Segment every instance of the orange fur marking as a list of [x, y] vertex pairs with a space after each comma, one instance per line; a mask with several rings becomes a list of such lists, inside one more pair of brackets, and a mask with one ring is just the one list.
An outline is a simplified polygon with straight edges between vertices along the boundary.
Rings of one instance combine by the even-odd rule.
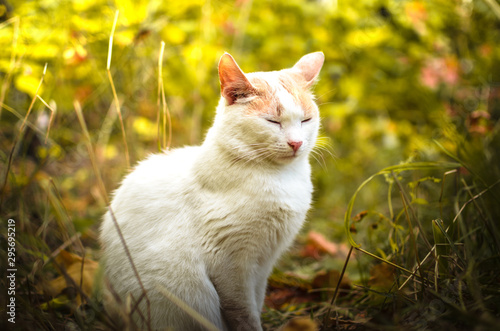
[[[257, 98], [251, 101], [250, 101], [247, 113], [248, 115], [267, 114], [273, 117], [278, 117], [281, 115], [282, 107], [275, 92], [277, 88], [270, 84], [265, 79], [253, 76], [248, 78], [253, 87], [254, 87]], [[304, 116], [307, 118], [317, 116], [317, 112], [314, 111], [314, 104], [311, 95], [303, 84], [300, 76], [290, 72], [282, 71], [278, 73], [278, 79], [281, 87], [291, 95], [295, 103], [300, 105], [304, 112]]]

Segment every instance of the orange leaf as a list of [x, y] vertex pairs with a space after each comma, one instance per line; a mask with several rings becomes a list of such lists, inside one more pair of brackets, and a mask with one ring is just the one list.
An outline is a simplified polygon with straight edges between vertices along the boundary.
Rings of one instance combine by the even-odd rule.
[[287, 323], [280, 328], [280, 330], [285, 331], [315, 331], [319, 329], [318, 325], [313, 319], [312, 321], [310, 317], [296, 317], [287, 322]]
[[[44, 287], [44, 292], [52, 297], [56, 297], [65, 289], [69, 287], [74, 287], [74, 285], [79, 286], [85, 295], [90, 297], [92, 293], [94, 285], [94, 280], [98, 267], [98, 262], [85, 258], [85, 259], [75, 254], [70, 253], [64, 250], [62, 250], [56, 258], [57, 265], [63, 270], [59, 270], [62, 275], [48, 282]], [[77, 305], [81, 305], [81, 299], [79, 293], [76, 299]], [[69, 281], [65, 276], [65, 275], [73, 280], [73, 282]]]
[[332, 242], [327, 239], [321, 234], [314, 231], [310, 231], [307, 237], [308, 244], [304, 248], [302, 252], [302, 256], [309, 256], [315, 258], [319, 258], [319, 253], [327, 253], [333, 256], [342, 257], [347, 256], [348, 249], [345, 244], [337, 244]]

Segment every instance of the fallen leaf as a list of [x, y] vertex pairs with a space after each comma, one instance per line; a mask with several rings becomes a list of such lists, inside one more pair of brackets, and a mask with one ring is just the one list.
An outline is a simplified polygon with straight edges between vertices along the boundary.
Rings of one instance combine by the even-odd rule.
[[[84, 259], [78, 255], [62, 250], [55, 259], [61, 274], [60, 276], [43, 285], [43, 292], [54, 298], [58, 296], [67, 288], [74, 288], [75, 285], [81, 288], [82, 292], [89, 298], [92, 294], [94, 286], [94, 280], [98, 267], [98, 262], [92, 260], [87, 258]], [[82, 300], [78, 290], [75, 299], [77, 306], [81, 306]], [[73, 282], [69, 281], [65, 276], [65, 275], [73, 280]]]
[[287, 322], [287, 323], [277, 330], [282, 331], [313, 331], [318, 330], [318, 324], [313, 320], [312, 320], [308, 317], [296, 317]]
[[337, 244], [330, 241], [323, 235], [319, 233], [314, 231], [309, 231], [307, 238], [307, 243], [302, 250], [301, 255], [307, 257], [312, 257], [319, 260], [320, 254], [325, 253], [335, 256], [343, 258], [347, 256], [349, 250], [345, 244]]

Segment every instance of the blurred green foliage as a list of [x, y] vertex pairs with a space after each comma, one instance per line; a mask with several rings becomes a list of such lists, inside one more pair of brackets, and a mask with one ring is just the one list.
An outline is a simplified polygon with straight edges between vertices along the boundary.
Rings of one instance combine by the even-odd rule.
[[[4, 104], [24, 116], [38, 85], [45, 62], [49, 67], [39, 94], [45, 101], [53, 103], [57, 111], [50, 136], [49, 151], [60, 160], [70, 157], [75, 147], [82, 145], [81, 132], [75, 121], [73, 101], [80, 100], [97, 148], [102, 149], [102, 164], [121, 164], [123, 148], [106, 70], [109, 39], [115, 11], [120, 10], [112, 53], [111, 70], [120, 99], [132, 160], [137, 161], [155, 149], [158, 90], [158, 59], [161, 40], [166, 42], [162, 72], [168, 105], [173, 119], [173, 146], [199, 143], [210, 124], [219, 95], [217, 61], [224, 50], [232, 53], [245, 71], [274, 70], [290, 66], [306, 52], [323, 50], [327, 60], [315, 91], [323, 118], [324, 134], [330, 138], [335, 161], [325, 154], [326, 167], [316, 170], [317, 198], [326, 209], [341, 209], [361, 179], [385, 166], [409, 159], [439, 159], [441, 154], [431, 139], [436, 139], [454, 153], [461, 143], [475, 143], [473, 149], [480, 150], [496, 136], [495, 125], [499, 116], [498, 81], [500, 75], [498, 39], [498, 7], [488, 1], [235, 1], [82, 1], [15, 1], [7, 5], [0, 31], [0, 71], [3, 77], [2, 95]], [[38, 101], [31, 119], [44, 132], [51, 111]], [[3, 108], [0, 122], [7, 128], [20, 119]], [[109, 189], [115, 187], [123, 171], [113, 172], [106, 184]], [[9, 151], [9, 140], [3, 139], [2, 151]], [[12, 130], [2, 130], [3, 134], [11, 137]]]
[[[85, 232], [90, 246], [95, 247], [95, 231], [105, 203], [94, 175], [74, 108], [74, 100], [80, 101], [108, 193], [115, 189], [127, 171], [121, 130], [106, 69], [110, 34], [115, 13], [119, 12], [113, 43], [110, 69], [119, 98], [132, 164], [157, 150], [157, 119], [159, 110], [158, 75], [162, 75], [168, 108], [172, 118], [172, 147], [200, 143], [211, 123], [220, 94], [216, 63], [225, 50], [231, 53], [245, 72], [275, 70], [291, 66], [305, 53], [321, 50], [325, 53], [326, 61], [315, 90], [322, 117], [322, 135], [327, 139], [330, 152], [314, 160], [315, 202], [306, 229], [314, 228], [339, 241], [346, 241], [343, 219], [349, 199], [364, 180], [381, 169], [404, 162], [423, 161], [459, 161], [463, 167], [461, 171], [474, 195], [488, 188], [481, 206], [493, 221], [500, 217], [498, 205], [500, 170], [500, 6], [496, 0], [378, 0], [374, 1], [302, 0], [172, 1], [146, 0], [1, 0], [0, 5], [0, 157], [2, 161], [2, 216], [17, 217], [23, 223], [33, 222], [40, 226], [70, 218], [77, 232]], [[443, 209], [455, 212], [469, 197], [457, 178], [443, 180], [443, 172], [399, 174], [372, 181], [360, 193], [352, 215], [369, 209], [368, 220], [357, 225], [358, 239], [373, 252], [386, 256], [398, 250], [397, 235], [387, 237], [389, 232], [398, 231], [393, 222], [404, 218], [398, 185], [402, 183], [408, 188], [409, 202], [416, 206], [433, 205], [421, 210], [417, 218], [426, 222], [425, 230], [432, 236], [431, 220], [442, 217]], [[33, 99], [35, 101], [27, 131], [20, 137], [17, 133]], [[161, 74], [158, 65], [161, 40], [166, 43]], [[53, 248], [68, 239], [59, 234], [51, 240]], [[43, 84], [34, 98], [46, 63], [47, 69]], [[46, 143], [51, 112], [42, 99], [55, 111]], [[492, 224], [490, 233], [498, 236], [498, 226]], [[441, 192], [455, 192], [443, 199]]]

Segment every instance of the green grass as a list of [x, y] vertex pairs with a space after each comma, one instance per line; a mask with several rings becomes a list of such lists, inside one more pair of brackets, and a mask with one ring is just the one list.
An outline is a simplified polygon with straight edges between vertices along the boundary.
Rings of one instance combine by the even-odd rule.
[[[274, 328], [295, 316], [311, 316], [323, 330], [346, 329], [350, 326], [378, 329], [438, 329], [443, 327], [460, 330], [479, 329], [493, 329], [499, 321], [500, 285], [498, 272], [500, 265], [499, 229], [495, 221], [495, 210], [489, 210], [487, 206], [495, 206], [500, 180], [489, 182], [466, 170], [467, 163], [454, 156], [457, 163], [423, 162], [406, 163], [385, 168], [361, 183], [346, 207], [345, 222], [345, 235], [352, 248], [341, 271], [343, 276], [353, 278], [350, 289], [331, 288], [322, 290], [322, 295], [311, 298], [309, 302], [282, 306], [278, 309], [266, 308], [263, 321], [265, 327]], [[64, 268], [56, 264], [54, 259], [63, 248], [90, 259], [98, 259], [99, 251], [95, 232], [99, 221], [92, 221], [90, 226], [83, 226], [83, 232], [76, 230], [79, 216], [69, 213], [57, 178], [43, 173], [43, 166], [52, 161], [50, 155], [33, 162], [24, 146], [29, 137], [25, 126], [21, 125], [10, 143], [12, 150], [4, 155], [4, 177], [8, 181], [2, 185], [2, 214], [16, 220], [17, 301], [18, 305], [16, 328], [58, 329], [73, 325], [83, 329], [112, 329], [114, 321], [103, 311], [100, 300], [83, 293], [80, 285], [68, 278], [68, 288], [54, 299], [40, 292], [39, 285], [64, 273]], [[387, 206], [352, 216], [353, 210], [364, 209], [356, 196], [379, 177], [384, 179], [377, 188], [387, 187], [378, 194], [387, 197]], [[92, 144], [79, 103], [74, 104], [81, 126], [88, 154], [82, 158], [97, 179], [97, 187], [107, 204], [107, 196]], [[308, 263], [292, 252], [289, 272]], [[328, 257], [323, 256], [313, 263], [316, 269], [326, 268]], [[376, 265], [387, 265], [384, 282], [376, 273]], [[306, 291], [296, 295], [301, 296], [315, 292], [310, 279], [305, 281]], [[285, 276], [277, 274], [276, 278], [283, 288], [296, 287], [285, 282]], [[83, 306], [77, 308], [75, 301], [78, 294], [83, 296]], [[6, 260], [5, 244], [2, 250], [2, 259]], [[369, 280], [365, 270], [372, 272]]]

